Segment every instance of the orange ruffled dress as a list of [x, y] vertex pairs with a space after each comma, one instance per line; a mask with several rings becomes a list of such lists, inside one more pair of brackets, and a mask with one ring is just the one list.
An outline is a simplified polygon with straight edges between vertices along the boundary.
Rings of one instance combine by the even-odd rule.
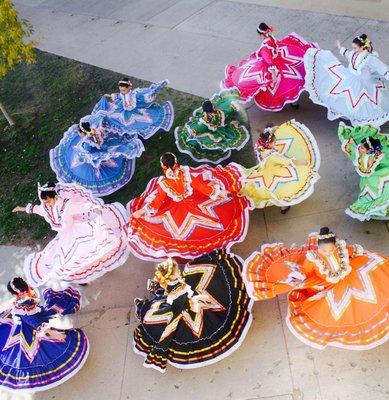
[[331, 346], [354, 350], [367, 350], [382, 344], [389, 339], [389, 258], [364, 249], [359, 245], [348, 245], [344, 240], [337, 240], [336, 249], [331, 257], [322, 257], [317, 250], [317, 234], [312, 234], [305, 246], [288, 248], [282, 244], [263, 245], [261, 250], [252, 254], [245, 262], [243, 274], [249, 294], [256, 300], [264, 300], [288, 292], [288, 312], [286, 320], [288, 327], [295, 336], [306, 344], [319, 349]]
[[[177, 257], [183, 259], [192, 259], [219, 248], [229, 248], [235, 243], [243, 241], [247, 233], [248, 221], [249, 203], [247, 199], [236, 195], [242, 189], [243, 173], [238, 165], [232, 163], [227, 166], [213, 168], [206, 165], [196, 168], [177, 165], [159, 178], [153, 178], [142, 195], [132, 200], [127, 206], [130, 215], [141, 209], [146, 208], [146, 213], [140, 218], [130, 218], [128, 226], [128, 236], [130, 248], [135, 255], [146, 260], [162, 260], [168, 257]], [[222, 194], [227, 191], [227, 196]]]

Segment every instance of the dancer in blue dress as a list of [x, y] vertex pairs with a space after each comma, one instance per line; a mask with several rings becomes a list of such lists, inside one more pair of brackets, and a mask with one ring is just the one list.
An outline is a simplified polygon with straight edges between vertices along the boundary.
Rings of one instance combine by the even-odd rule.
[[169, 131], [172, 125], [174, 118], [174, 112], [172, 104], [168, 101], [161, 104], [155, 102], [158, 92], [169, 84], [168, 80], [164, 80], [153, 84], [147, 88], [139, 88], [133, 89], [131, 81], [127, 78], [123, 78], [119, 83], [119, 93], [105, 94], [95, 106], [92, 112], [93, 115], [107, 115], [117, 123], [128, 130], [135, 131], [144, 139], [151, 137], [159, 130]]
[[140, 156], [144, 150], [143, 144], [136, 134], [123, 127], [107, 116], [101, 115], [91, 115], [81, 119], [79, 124], [70, 127], [58, 145], [50, 151], [50, 162], [58, 180], [67, 183], [76, 183], [88, 189], [96, 196], [104, 196], [112, 193], [119, 189], [129, 182], [135, 170], [135, 158]]
[[80, 329], [71, 329], [61, 330], [50, 327], [48, 323], [53, 318], [74, 313], [80, 308], [80, 293], [72, 288], [57, 292], [47, 288], [43, 294], [43, 301], [40, 300], [36, 291], [26, 283], [24, 279], [18, 277], [11, 280], [8, 284], [8, 291], [15, 297], [12, 307], [0, 314], [0, 387], [8, 391], [31, 392], [46, 390], [62, 383], [70, 378], [79, 371], [86, 361], [89, 350], [88, 340], [84, 332]]

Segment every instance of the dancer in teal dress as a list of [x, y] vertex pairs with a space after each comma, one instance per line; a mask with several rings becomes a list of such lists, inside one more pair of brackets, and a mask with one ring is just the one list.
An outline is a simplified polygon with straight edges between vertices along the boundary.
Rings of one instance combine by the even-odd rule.
[[372, 219], [389, 219], [389, 141], [387, 136], [380, 134], [380, 130], [370, 125], [354, 127], [349, 127], [341, 122], [338, 131], [339, 138], [342, 143], [342, 149], [352, 161], [357, 172], [360, 177], [360, 192], [357, 200], [350, 206], [346, 209], [346, 213], [352, 217], [362, 221]]
[[244, 125], [248, 125], [248, 120], [247, 115], [244, 109], [240, 104], [240, 96], [237, 89], [222, 91], [203, 103], [202, 107], [195, 110], [192, 116], [184, 126], [177, 127], [175, 131], [176, 145], [181, 152], [190, 155], [195, 161], [217, 163], [230, 157], [231, 155], [231, 150], [239, 150], [245, 146], [249, 139], [249, 133], [247, 129]]

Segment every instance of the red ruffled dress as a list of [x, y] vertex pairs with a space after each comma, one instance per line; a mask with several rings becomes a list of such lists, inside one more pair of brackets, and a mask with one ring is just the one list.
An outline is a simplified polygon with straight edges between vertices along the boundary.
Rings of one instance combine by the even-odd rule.
[[190, 259], [219, 248], [229, 248], [235, 243], [243, 241], [247, 233], [249, 204], [248, 200], [237, 195], [242, 186], [243, 175], [238, 165], [232, 163], [225, 167], [212, 168], [206, 165], [196, 168], [177, 165], [171, 170], [167, 170], [164, 176], [152, 179], [142, 195], [132, 200], [127, 206], [131, 216], [135, 211], [145, 208], [146, 212], [141, 218], [130, 217], [128, 228], [129, 246], [135, 255], [145, 260], [161, 260], [167, 257], [178, 257], [182, 259]]

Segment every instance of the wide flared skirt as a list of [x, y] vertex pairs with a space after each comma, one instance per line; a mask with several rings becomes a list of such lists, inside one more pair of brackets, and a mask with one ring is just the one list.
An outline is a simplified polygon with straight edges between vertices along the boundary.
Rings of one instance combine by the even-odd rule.
[[226, 357], [238, 348], [243, 341], [252, 321], [251, 311], [252, 303], [247, 294], [241, 276], [242, 261], [237, 257], [228, 253], [224, 250], [218, 250], [202, 256], [188, 263], [183, 272], [186, 282], [195, 291], [194, 296], [207, 293], [214, 303], [206, 309], [201, 309], [196, 313], [191, 311], [182, 313], [176, 329], [173, 333], [168, 350], [159, 358], [149, 356], [153, 349], [157, 346], [160, 338], [166, 326], [166, 321], [149, 323], [146, 314], [152, 305], [153, 301], [144, 303], [140, 313], [142, 322], [135, 330], [133, 342], [135, 352], [145, 357], [145, 366], [164, 372], [167, 363], [179, 368], [197, 368], [215, 363]]
[[[232, 90], [224, 90], [214, 95], [210, 98], [215, 108], [222, 111], [225, 116], [225, 125], [218, 128], [214, 131], [208, 128], [205, 124], [200, 122], [203, 112], [201, 107], [193, 111], [193, 115], [185, 125], [176, 127], [175, 132], [176, 145], [180, 152], [187, 154], [193, 159], [198, 162], [209, 162], [215, 164], [227, 159], [231, 156], [232, 150], [239, 151], [245, 146], [250, 138], [249, 129], [249, 123], [247, 114], [240, 102], [239, 90], [234, 89]], [[198, 131], [193, 135], [193, 129]]]
[[361, 256], [351, 259], [352, 272], [338, 282], [331, 284], [318, 275], [306, 279], [303, 272], [300, 268], [308, 247], [287, 249], [283, 244], [270, 246], [265, 246], [260, 251], [253, 254], [245, 263], [243, 274], [250, 295], [259, 300], [270, 298], [282, 293], [288, 293], [288, 313], [286, 319], [287, 324], [292, 333], [299, 339], [310, 346], [320, 349], [331, 346], [354, 350], [367, 350], [375, 347], [389, 340], [389, 299], [388, 295], [389, 273], [389, 258], [367, 251]]
[[[18, 344], [6, 350], [1, 351], [0, 356], [0, 386], [6, 390], [11, 391], [35, 392], [49, 389], [61, 384], [76, 374], [83, 366], [88, 356], [89, 350], [89, 345], [88, 340], [84, 332], [80, 329], [70, 329], [72, 330], [60, 331], [66, 336], [64, 341], [48, 340], [44, 339], [40, 342], [38, 353], [34, 359], [30, 361], [26, 358], [22, 350]], [[6, 328], [3, 324], [0, 328], [0, 335], [7, 335]]]
[[[243, 241], [247, 233], [248, 223], [249, 202], [246, 198], [237, 196], [237, 192], [241, 187], [242, 174], [240, 168], [235, 164], [230, 164], [224, 168], [220, 167], [212, 168], [206, 165], [196, 168], [190, 168], [191, 174], [202, 175], [206, 180], [219, 181], [230, 194], [225, 198], [212, 199], [196, 191], [190, 196], [179, 202], [167, 198], [164, 205], [155, 215], [145, 218], [130, 218], [128, 226], [128, 237], [130, 249], [137, 257], [148, 260], [162, 260], [168, 257], [179, 257], [183, 259], [192, 259], [200, 255], [218, 248], [229, 248], [235, 243]], [[144, 193], [139, 197], [132, 200], [127, 206], [129, 215], [144, 207], [146, 198], [158, 188], [158, 178], [154, 178], [149, 183]]]
[[273, 205], [280, 206], [290, 206], [295, 205], [305, 200], [313, 194], [315, 184], [320, 178], [318, 172], [320, 165], [320, 153], [314, 136], [306, 126], [294, 120], [292, 120], [281, 125], [275, 132], [276, 140], [276, 147], [283, 156], [306, 163], [306, 165], [286, 164], [273, 163], [270, 158], [263, 164], [253, 168], [245, 170], [246, 176], [246, 182], [240, 194], [247, 197], [251, 202], [253, 207], [262, 208]]
[[91, 191], [95, 196], [106, 196], [116, 191], [128, 183], [131, 179], [135, 170], [135, 158], [140, 156], [144, 149], [140, 141], [136, 138], [133, 144], [124, 155], [113, 154], [111, 158], [104, 157], [101, 161], [91, 161], [89, 157], [85, 157], [79, 152], [78, 148], [82, 139], [78, 134], [76, 130], [71, 128], [64, 135], [60, 142], [55, 148], [50, 150], [50, 164], [59, 181], [67, 183], [76, 183]]
[[168, 101], [161, 104], [157, 103], [153, 103], [146, 108], [139, 108], [137, 107], [131, 110], [126, 110], [122, 107], [118, 107], [113, 103], [108, 101], [107, 97], [102, 97], [93, 110], [93, 114], [103, 116], [108, 115], [115, 125], [121, 127], [122, 129], [134, 132], [144, 139], [148, 139], [160, 130], [168, 132], [170, 129], [174, 121], [174, 109], [172, 103]]
[[221, 87], [226, 88], [236, 87], [240, 92], [242, 101], [250, 101], [253, 97], [257, 106], [268, 111], [279, 111], [288, 103], [293, 103], [297, 101], [301, 93], [304, 89], [305, 80], [304, 55], [308, 49], [317, 47], [317, 43], [309, 43], [304, 39], [294, 32], [277, 42], [277, 53], [273, 60], [274, 64], [278, 71], [277, 77], [274, 82], [270, 77], [268, 70], [269, 65], [260, 57], [253, 53], [249, 58], [241, 60], [238, 67], [230, 65], [226, 67], [225, 72], [226, 76], [225, 80], [221, 82]]
[[377, 78], [360, 75], [352, 72], [347, 68], [328, 50], [311, 49], [306, 52], [304, 57], [304, 61], [306, 73], [306, 89], [309, 93], [311, 100], [315, 103], [326, 107], [328, 111], [327, 115], [329, 120], [334, 120], [338, 118], [344, 118], [350, 120], [353, 126], [365, 125], [369, 124], [378, 127], [389, 121], [389, 89], [387, 84]]
[[34, 286], [39, 286], [50, 280], [59, 280], [77, 283], [88, 283], [100, 277], [106, 273], [122, 265], [126, 260], [129, 254], [125, 232], [125, 227], [127, 216], [126, 211], [122, 205], [118, 203], [104, 205], [101, 210], [102, 214], [91, 221], [75, 223], [71, 229], [59, 231], [56, 237], [41, 251], [30, 254], [25, 260], [24, 271], [29, 283]]

